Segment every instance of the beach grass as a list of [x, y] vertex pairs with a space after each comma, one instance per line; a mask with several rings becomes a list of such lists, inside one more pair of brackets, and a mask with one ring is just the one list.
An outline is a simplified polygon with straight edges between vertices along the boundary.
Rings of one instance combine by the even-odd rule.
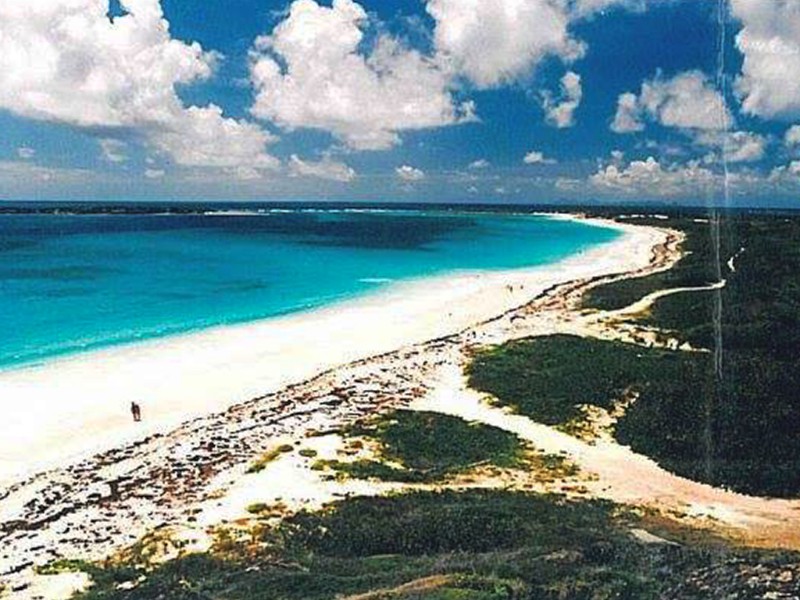
[[477, 423], [470, 423], [458, 417], [424, 411], [397, 410], [386, 414], [378, 415], [347, 428], [346, 435], [358, 442], [361, 437], [377, 448], [377, 456], [352, 462], [328, 461], [324, 466], [357, 479], [375, 479], [408, 483], [430, 483], [468, 472], [480, 466], [490, 466], [500, 468], [525, 468], [531, 452], [516, 436], [497, 428]]
[[250, 464], [246, 472], [249, 474], [258, 473], [264, 470], [264, 468], [284, 454], [293, 451], [295, 447], [290, 444], [282, 444], [267, 451]]

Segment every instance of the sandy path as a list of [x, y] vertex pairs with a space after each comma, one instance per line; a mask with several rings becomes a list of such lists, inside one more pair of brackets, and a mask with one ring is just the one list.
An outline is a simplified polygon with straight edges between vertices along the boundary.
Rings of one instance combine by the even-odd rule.
[[626, 319], [638, 316], [651, 309], [654, 303], [660, 299], [673, 295], [682, 293], [712, 291], [723, 288], [726, 284], [726, 279], [704, 286], [678, 287], [665, 289], [650, 293], [627, 307], [611, 311], [604, 311], [600, 315], [603, 320], [609, 320]]
[[689, 480], [667, 472], [654, 461], [610, 440], [601, 439], [588, 443], [522, 416], [491, 405], [485, 395], [468, 388], [462, 370], [455, 364], [439, 371], [440, 381], [431, 393], [413, 403], [411, 408], [443, 413], [494, 426], [513, 433], [546, 453], [563, 455], [580, 467], [583, 472], [595, 476], [584, 484], [592, 496], [604, 498], [623, 504], [644, 505], [667, 512], [707, 521], [706, 526], [721, 528], [724, 532], [750, 544], [800, 548], [800, 501], [758, 498], [735, 493]]

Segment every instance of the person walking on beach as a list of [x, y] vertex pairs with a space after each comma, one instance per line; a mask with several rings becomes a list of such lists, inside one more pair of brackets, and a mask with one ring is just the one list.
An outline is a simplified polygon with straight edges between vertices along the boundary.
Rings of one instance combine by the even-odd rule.
[[131, 402], [130, 408], [133, 418], [134, 422], [141, 422], [141, 408], [139, 404], [135, 402]]

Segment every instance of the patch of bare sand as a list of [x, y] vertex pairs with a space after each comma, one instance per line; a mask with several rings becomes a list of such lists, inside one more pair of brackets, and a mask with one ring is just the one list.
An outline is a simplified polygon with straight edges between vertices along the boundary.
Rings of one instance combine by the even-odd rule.
[[[16, 591], [11, 590], [13, 600], [69, 600], [77, 593], [87, 589], [91, 582], [89, 576], [84, 573], [65, 572], [51, 575], [35, 575], [27, 588]], [[0, 597], [4, 597], [1, 593]]]

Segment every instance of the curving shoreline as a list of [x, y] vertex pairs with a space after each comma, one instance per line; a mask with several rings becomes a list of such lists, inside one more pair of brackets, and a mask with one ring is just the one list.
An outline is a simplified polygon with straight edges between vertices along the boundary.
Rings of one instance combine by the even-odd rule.
[[[187, 515], [192, 515], [189, 535], [201, 541], [207, 528], [238, 517], [251, 497], [264, 500], [277, 493], [288, 506], [315, 506], [342, 491], [321, 486], [294, 471], [284, 478], [265, 480], [244, 475], [250, 462], [283, 439], [300, 440], [313, 431], [330, 431], [376, 411], [414, 405], [440, 388], [442, 369], [461, 365], [474, 345], [491, 344], [569, 326], [573, 304], [586, 288], [605, 280], [642, 275], [669, 268], [679, 256], [677, 233], [664, 229], [621, 224], [626, 234], [617, 240], [547, 269], [533, 269], [465, 279], [464, 286], [431, 296], [439, 301], [424, 303], [420, 328], [411, 330], [399, 321], [394, 336], [372, 336], [375, 320], [363, 319], [371, 307], [378, 319], [402, 306], [419, 306], [418, 294], [411, 298], [402, 296], [378, 306], [352, 308], [353, 318], [361, 320], [361, 335], [344, 340], [353, 359], [301, 364], [313, 376], [297, 378], [287, 386], [273, 380], [274, 390], [263, 389], [238, 403], [228, 397], [204, 413], [182, 419], [182, 425], [172, 427], [167, 417], [155, 425], [161, 430], [144, 437], [141, 431], [127, 441], [123, 430], [110, 430], [107, 447], [96, 453], [87, 447], [82, 455], [62, 456], [57, 467], [0, 489], [0, 580], [27, 581], [35, 567], [59, 558], [84, 558], [97, 561], [126, 547], [153, 529], [172, 526], [187, 527]], [[524, 285], [524, 293], [509, 293], [507, 285]], [[436, 318], [444, 310], [454, 310], [449, 322]], [[328, 346], [314, 349], [321, 354], [330, 353]], [[345, 493], [370, 491], [354, 487]], [[334, 315], [341, 324], [341, 312]]]
[[[301, 314], [208, 330], [58, 359], [41, 366], [0, 373], [0, 395], [8, 405], [26, 408], [9, 413], [0, 425], [0, 484], [156, 433], [166, 432], [188, 419], [215, 412], [295, 382], [304, 381], [329, 368], [455, 332], [519, 306], [555, 284], [589, 276], [623, 272], [643, 266], [660, 233], [650, 229], [597, 220], [593, 224], [621, 229], [622, 237], [547, 267], [437, 277], [393, 286], [386, 290], [357, 300]], [[144, 422], [132, 424], [128, 410], [131, 400], [143, 405]]]

